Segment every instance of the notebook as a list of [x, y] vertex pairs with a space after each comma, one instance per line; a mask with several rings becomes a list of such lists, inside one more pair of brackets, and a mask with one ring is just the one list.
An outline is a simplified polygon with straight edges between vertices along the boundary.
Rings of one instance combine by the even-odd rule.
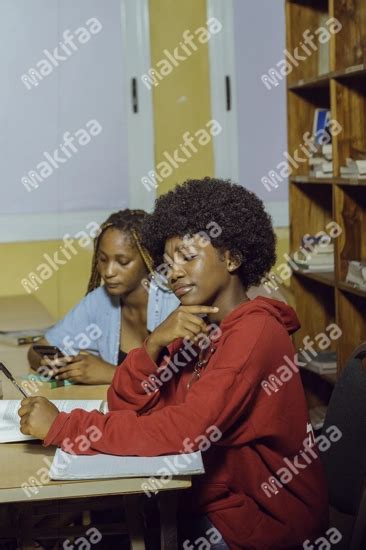
[[[18, 415], [18, 411], [20, 407], [21, 400], [0, 400], [0, 443], [18, 442], [23, 441], [36, 439], [35, 437], [25, 435], [20, 432], [20, 419]], [[76, 408], [80, 408], [87, 411], [98, 410], [105, 412], [106, 405], [105, 401], [99, 400], [51, 400], [59, 410], [65, 412], [70, 412]]]
[[158, 475], [163, 476], [168, 472], [172, 475], [195, 475], [205, 473], [201, 452], [198, 451], [194, 453], [164, 456], [146, 457], [116, 456], [112, 455], [100, 454], [88, 456], [82, 455], [71, 455], [57, 448], [49, 473], [50, 478], [54, 480], [77, 480], [100, 479], [132, 477], [141, 477]]

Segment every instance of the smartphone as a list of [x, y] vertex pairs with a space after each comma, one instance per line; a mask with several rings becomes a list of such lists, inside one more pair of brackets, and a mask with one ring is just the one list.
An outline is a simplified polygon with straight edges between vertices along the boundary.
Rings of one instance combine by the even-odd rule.
[[58, 347], [49, 345], [39, 345], [35, 344], [32, 349], [37, 353], [42, 356], [45, 356], [51, 359], [65, 357], [65, 355]]

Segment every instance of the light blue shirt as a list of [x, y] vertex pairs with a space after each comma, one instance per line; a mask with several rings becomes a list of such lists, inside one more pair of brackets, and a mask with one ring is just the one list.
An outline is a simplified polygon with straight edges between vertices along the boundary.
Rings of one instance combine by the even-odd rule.
[[[99, 356], [108, 363], [117, 365], [120, 346], [121, 316], [121, 306], [119, 297], [111, 296], [104, 287], [100, 286], [82, 299], [66, 316], [45, 333], [45, 337], [50, 344], [58, 347], [67, 355], [75, 355], [84, 350]], [[151, 332], [168, 317], [171, 312], [177, 308], [180, 303], [176, 296], [171, 291], [163, 290], [152, 280], [150, 286], [147, 313], [147, 329]]]

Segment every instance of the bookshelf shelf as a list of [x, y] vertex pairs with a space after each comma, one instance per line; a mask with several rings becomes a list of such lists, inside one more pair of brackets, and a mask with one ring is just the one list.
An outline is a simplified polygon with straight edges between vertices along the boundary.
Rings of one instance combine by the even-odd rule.
[[366, 178], [338, 178], [334, 177], [328, 178], [318, 178], [306, 176], [297, 176], [290, 179], [290, 183], [302, 184], [329, 185], [352, 186], [366, 186]]
[[[359, 288], [351, 285], [345, 282], [340, 281], [337, 286], [342, 290], [355, 295], [358, 296], [362, 297], [366, 299], [366, 291]], [[365, 312], [365, 317], [366, 315], [366, 310]]]
[[333, 178], [316, 178], [305, 176], [296, 176], [289, 181], [292, 183], [301, 184], [305, 184], [326, 185], [331, 185], [335, 182]]
[[318, 88], [324, 88], [328, 87], [331, 80], [350, 81], [354, 79], [361, 79], [366, 77], [366, 65], [360, 64], [355, 66], [349, 67], [344, 70], [340, 70], [314, 77], [307, 80], [300, 80], [292, 84], [288, 84], [288, 90], [298, 91], [305, 90], [312, 90]]
[[328, 374], [324, 374], [320, 375], [321, 377], [322, 378], [330, 384], [334, 386], [337, 381], [337, 375], [335, 374], [330, 373]]
[[293, 84], [288, 85], [288, 89], [295, 91], [307, 90], [311, 90], [319, 88], [327, 88], [329, 85], [329, 79], [330, 81], [329, 75], [322, 75], [311, 78], [307, 80], [301, 80]]
[[[292, 169], [289, 180], [290, 220], [290, 254], [298, 251], [303, 235], [326, 231], [326, 225], [333, 221], [338, 224], [343, 232], [334, 240], [335, 254], [335, 274], [294, 272], [291, 283], [297, 310], [302, 327], [294, 339], [295, 347], [300, 348], [305, 335], [314, 336], [324, 331], [328, 323], [336, 323], [342, 331], [342, 336], [332, 343], [331, 349], [337, 352], [337, 362], [338, 374], [344, 367], [347, 360], [355, 348], [366, 339], [366, 292], [345, 282], [350, 260], [366, 261], [366, 179], [340, 176], [340, 168], [346, 165], [347, 158], [363, 158], [366, 152], [366, 0], [286, 0], [286, 49], [291, 53], [304, 42], [304, 33], [313, 34], [331, 18], [335, 18], [342, 24], [342, 29], [332, 35], [328, 43], [315, 49], [287, 75], [288, 133], [288, 154], [292, 156], [307, 133], [312, 133], [315, 110], [323, 108], [330, 109], [332, 119], [339, 123], [341, 130], [332, 140], [333, 158], [333, 176], [329, 178], [309, 177], [310, 168], [307, 161]], [[306, 374], [303, 378], [310, 407], [327, 403], [327, 396], [321, 390], [325, 381], [315, 374], [310, 376]]]
[[333, 287], [337, 286], [336, 285], [335, 274], [333, 273], [328, 273], [326, 272], [322, 273], [312, 272], [308, 272], [301, 270], [297, 271], [295, 271], [294, 274], [301, 277], [305, 277], [326, 285]]
[[365, 186], [366, 184], [366, 179], [356, 178], [352, 179], [340, 179], [337, 181], [335, 182], [339, 185], [344, 186]]

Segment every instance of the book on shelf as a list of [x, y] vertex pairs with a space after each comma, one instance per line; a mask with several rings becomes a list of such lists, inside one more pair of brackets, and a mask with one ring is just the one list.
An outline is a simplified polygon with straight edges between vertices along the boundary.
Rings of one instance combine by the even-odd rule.
[[[329, 256], [333, 256], [334, 254], [334, 245], [333, 243], [330, 243], [326, 244], [317, 244], [313, 247], [313, 251], [309, 249], [309, 253], [314, 255], [314, 257], [317, 256], [325, 256], [323, 255]], [[306, 249], [306, 246], [303, 247]]]
[[314, 140], [316, 145], [322, 145], [326, 139], [330, 141], [332, 136], [329, 130], [329, 125], [331, 118], [331, 111], [327, 108], [317, 108], [314, 113], [313, 128], [313, 132]]
[[329, 178], [333, 177], [333, 165], [332, 144], [328, 144], [320, 145], [318, 143], [317, 150], [314, 154], [309, 160], [309, 177], [324, 178]]
[[314, 156], [309, 159], [309, 166], [314, 167], [318, 167], [328, 161], [322, 156]]
[[300, 263], [296, 262], [301, 271], [305, 273], [334, 273], [334, 266], [332, 265], [319, 265], [313, 266], [298, 264]]
[[354, 261], [348, 261], [348, 270], [346, 278], [346, 283], [356, 286], [366, 291], [366, 262]]
[[321, 164], [321, 170], [325, 173], [329, 173], [333, 174], [333, 163], [332, 161], [328, 161]]
[[318, 352], [317, 356], [308, 361], [304, 355], [300, 354], [303, 361], [306, 361], [306, 366], [302, 367], [307, 370], [314, 372], [320, 375], [333, 374], [337, 373], [337, 355], [335, 351], [322, 351]]
[[198, 451], [184, 455], [180, 454], [147, 457], [129, 456], [118, 456], [103, 454], [98, 454], [89, 456], [81, 455], [71, 455], [57, 448], [49, 473], [50, 478], [54, 480], [79, 480], [116, 478], [161, 476], [163, 471], [178, 476], [188, 476], [201, 474], [205, 474], [201, 451]]
[[327, 161], [331, 161], [333, 158], [333, 151], [332, 144], [324, 144], [323, 146], [322, 144], [321, 151], [323, 156]]
[[[0, 443], [18, 442], [37, 439], [35, 437], [22, 434], [20, 430], [20, 418], [18, 415], [18, 411], [20, 407], [21, 400], [0, 400]], [[98, 410], [103, 413], [107, 412], [107, 403], [102, 400], [87, 400], [52, 400], [52, 402], [61, 412], [70, 412], [76, 408], [80, 408], [87, 411]]]
[[320, 178], [318, 179], [325, 178], [331, 178], [333, 177], [333, 173], [327, 173], [325, 172], [321, 169], [318, 169], [314, 170], [310, 170], [309, 173], [309, 177], [316, 178]]
[[311, 422], [313, 429], [317, 431], [322, 429], [324, 424], [325, 419], [327, 410], [326, 406], [322, 405], [317, 405], [319, 406], [312, 407], [309, 411], [310, 422]]
[[[330, 45], [329, 40], [325, 42], [319, 42], [318, 48], [318, 72], [319, 76], [330, 73]], [[329, 15], [327, 13], [323, 13], [320, 17], [319, 22], [319, 26], [322, 27], [327, 28]]]

